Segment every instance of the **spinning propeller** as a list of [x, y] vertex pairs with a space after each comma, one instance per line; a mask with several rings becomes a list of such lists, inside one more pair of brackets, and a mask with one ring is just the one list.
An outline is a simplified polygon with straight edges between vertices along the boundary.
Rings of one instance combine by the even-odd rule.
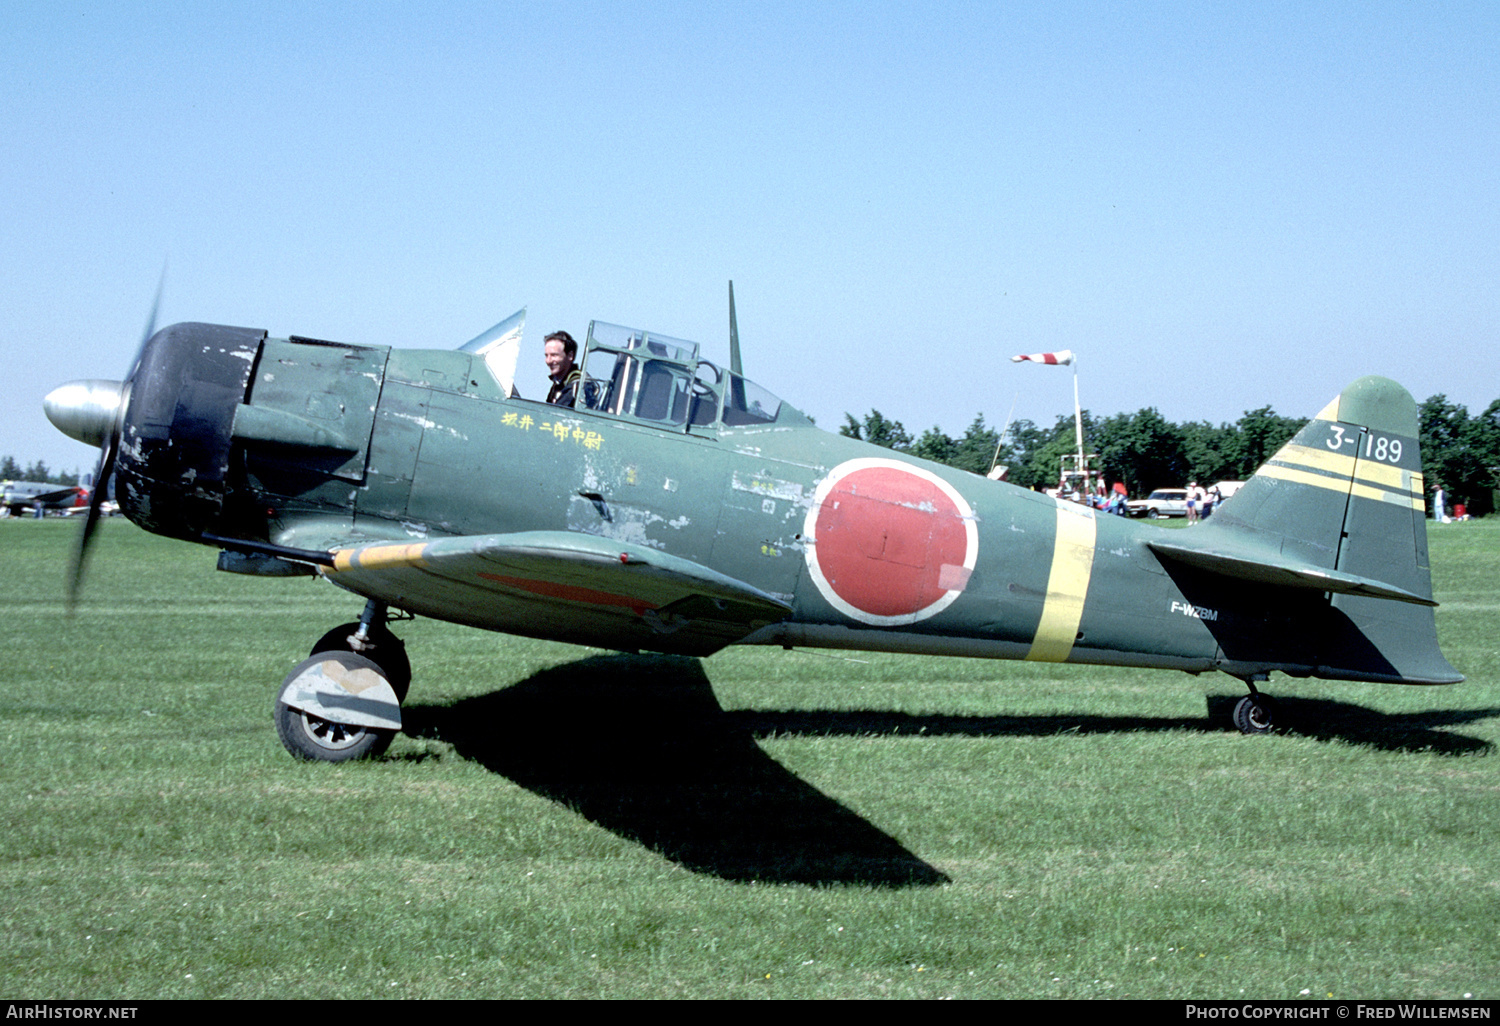
[[125, 412], [146, 345], [154, 333], [165, 275], [163, 271], [143, 335], [124, 381], [91, 379], [69, 382], [53, 390], [44, 399], [45, 413], [54, 426], [74, 439], [101, 448], [100, 457], [94, 475], [88, 511], [70, 569], [68, 585], [68, 604], [70, 611], [75, 606], [89, 549], [108, 490], [121, 440], [121, 430]]

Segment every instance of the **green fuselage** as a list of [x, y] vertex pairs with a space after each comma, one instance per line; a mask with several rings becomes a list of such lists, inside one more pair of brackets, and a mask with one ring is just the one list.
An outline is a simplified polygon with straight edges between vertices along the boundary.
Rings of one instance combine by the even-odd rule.
[[[385, 365], [365, 451], [318, 476], [264, 456], [248, 460], [259, 500], [279, 506], [279, 525], [268, 540], [302, 549], [369, 541], [567, 530], [666, 552], [739, 580], [790, 603], [793, 615], [746, 638], [745, 642], [1210, 669], [1223, 656], [1204, 618], [1233, 615], [1189, 599], [1143, 540], [1158, 529], [822, 431], [793, 410], [761, 426], [662, 426], [605, 413], [505, 397], [462, 352], [392, 350]], [[364, 360], [308, 352], [307, 346], [270, 340], [250, 396], [251, 405], [306, 407], [308, 395], [329, 391], [329, 363], [343, 363], [343, 388], [359, 389], [381, 350]], [[511, 619], [502, 606], [489, 616], [464, 618], [492, 629], [532, 633], [523, 610]], [[841, 473], [843, 486], [820, 496], [819, 488]], [[452, 610], [414, 609], [452, 620]], [[274, 379], [263, 370], [283, 360]]]
[[[1373, 377], [1355, 382], [1206, 524], [1187, 532], [1146, 525], [826, 432], [757, 386], [697, 359], [693, 350], [621, 330], [599, 349], [615, 370], [587, 380], [591, 397], [576, 409], [508, 396], [479, 357], [462, 351], [400, 350], [265, 339], [232, 427], [242, 460], [242, 484], [230, 488], [220, 532], [302, 551], [354, 552], [360, 545], [442, 542], [443, 575], [458, 565], [451, 540], [471, 539], [488, 553], [518, 551], [532, 571], [487, 572], [477, 564], [441, 586], [421, 578], [422, 552], [390, 550], [375, 560], [349, 557], [332, 577], [347, 588], [412, 612], [495, 630], [609, 647], [704, 653], [728, 643], [775, 644], [1225, 671], [1249, 680], [1272, 671], [1346, 679], [1436, 683], [1460, 679], [1435, 648], [1413, 402], [1397, 384]], [[704, 582], [698, 606], [652, 605], [628, 583], [598, 586], [559, 564], [612, 557], [632, 565], [655, 552], [674, 580]], [[691, 620], [717, 627], [673, 635]]]

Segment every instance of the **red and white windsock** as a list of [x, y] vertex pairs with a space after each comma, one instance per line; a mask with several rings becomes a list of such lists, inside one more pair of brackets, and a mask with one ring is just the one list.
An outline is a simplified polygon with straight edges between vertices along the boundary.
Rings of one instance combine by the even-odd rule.
[[1012, 357], [1013, 362], [1035, 362], [1054, 365], [1071, 365], [1074, 359], [1074, 354], [1070, 349], [1056, 352], [1019, 355]]

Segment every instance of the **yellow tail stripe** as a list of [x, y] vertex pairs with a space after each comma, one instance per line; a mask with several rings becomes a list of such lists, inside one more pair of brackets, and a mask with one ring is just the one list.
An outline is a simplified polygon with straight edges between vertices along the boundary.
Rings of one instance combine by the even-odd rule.
[[1422, 493], [1422, 475], [1409, 472], [1401, 472], [1409, 475], [1410, 489], [1404, 488], [1399, 491], [1368, 485], [1362, 480], [1324, 476], [1293, 467], [1268, 464], [1258, 472], [1258, 476], [1312, 486], [1339, 493], [1388, 503], [1416, 510], [1425, 508]]
[[1059, 501], [1057, 509], [1055, 543], [1042, 615], [1027, 660], [1061, 662], [1068, 660], [1080, 625], [1091, 574], [1097, 534], [1097, 523], [1091, 510]]
[[1354, 474], [1356, 463], [1355, 456], [1291, 443], [1285, 446], [1273, 456], [1271, 462], [1302, 467], [1306, 469], [1322, 471], [1339, 477], [1348, 478]]
[[1289, 443], [1272, 458], [1271, 463], [1296, 468], [1319, 471], [1346, 479], [1352, 477], [1365, 483], [1391, 491], [1411, 490], [1413, 471], [1367, 459], [1359, 460], [1352, 456]]

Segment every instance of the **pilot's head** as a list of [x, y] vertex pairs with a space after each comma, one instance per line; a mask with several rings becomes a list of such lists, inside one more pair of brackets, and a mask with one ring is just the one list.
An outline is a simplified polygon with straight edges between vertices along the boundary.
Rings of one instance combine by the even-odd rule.
[[544, 343], [544, 359], [550, 376], [556, 380], [562, 380], [573, 368], [576, 360], [577, 344], [571, 335], [565, 331], [556, 331], [546, 336]]

